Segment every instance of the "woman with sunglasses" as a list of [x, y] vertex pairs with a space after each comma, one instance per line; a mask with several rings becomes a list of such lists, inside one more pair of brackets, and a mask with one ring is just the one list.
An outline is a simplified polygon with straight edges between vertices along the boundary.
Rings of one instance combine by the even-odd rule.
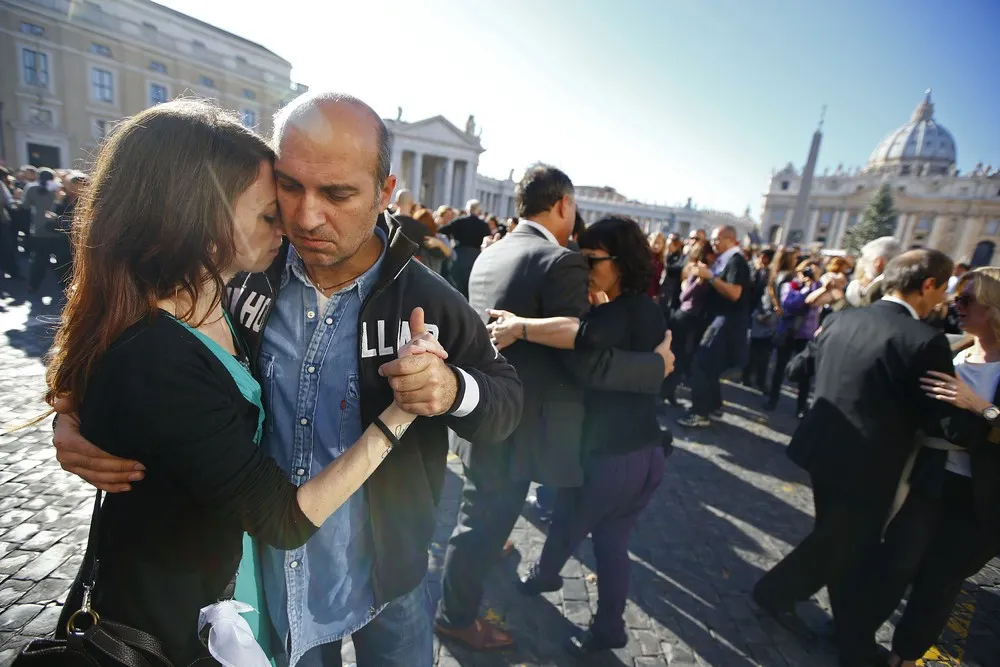
[[[656, 418], [659, 396], [594, 390], [587, 393], [583, 440], [584, 480], [582, 487], [559, 490], [547, 539], [540, 558], [520, 586], [527, 596], [560, 589], [562, 585], [560, 570], [587, 534], [592, 535], [598, 578], [598, 610], [589, 631], [572, 639], [568, 650], [579, 656], [626, 645], [628, 638], [622, 617], [628, 592], [629, 571], [628, 536], [661, 480], [665, 461], [662, 433]], [[503, 348], [521, 337], [533, 343], [565, 349], [612, 348], [650, 352], [668, 338], [662, 312], [647, 292], [653, 268], [648, 242], [640, 227], [630, 219], [613, 217], [595, 223], [582, 233], [578, 242], [589, 264], [590, 289], [594, 306], [586, 318], [523, 319], [508, 311], [488, 311], [497, 321], [489, 326], [497, 346]], [[672, 368], [672, 354], [664, 352], [668, 371]]]
[[878, 585], [873, 587], [869, 628], [872, 634], [894, 612], [907, 586], [911, 586], [904, 613], [895, 628], [890, 663], [893, 667], [912, 667], [936, 641], [948, 619], [965, 579], [981, 570], [1000, 550], [1000, 410], [996, 407], [1000, 400], [1000, 268], [981, 268], [964, 275], [957, 284], [955, 304], [963, 330], [974, 337], [974, 344], [954, 357], [955, 376], [932, 371], [921, 382], [926, 395], [980, 416], [953, 442], [928, 435], [921, 436], [923, 446], [917, 455], [903, 504], [887, 528], [882, 552], [879, 557]]

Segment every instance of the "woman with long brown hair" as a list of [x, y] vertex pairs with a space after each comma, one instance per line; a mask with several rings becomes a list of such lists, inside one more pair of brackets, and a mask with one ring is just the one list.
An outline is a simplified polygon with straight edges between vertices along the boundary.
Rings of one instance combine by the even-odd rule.
[[[296, 487], [274, 461], [257, 448], [264, 419], [260, 386], [249, 372], [248, 352], [223, 311], [224, 285], [238, 273], [263, 271], [277, 255], [282, 242], [270, 148], [232, 115], [204, 102], [176, 101], [154, 107], [122, 122], [101, 147], [87, 192], [80, 201], [74, 232], [76, 256], [72, 286], [48, 372], [48, 401], [67, 399], [80, 418], [83, 435], [114, 455], [144, 462], [147, 476], [131, 493], [109, 496], [96, 514], [100, 529], [92, 533], [85, 561], [65, 608], [67, 614], [83, 609], [155, 636], [175, 666], [213, 658], [198, 637], [199, 611], [222, 598], [240, 563], [244, 532], [281, 549], [299, 547], [368, 478], [395, 442], [383, 433], [403, 433], [414, 417], [391, 405], [353, 447], [305, 484]], [[92, 591], [81, 589], [98, 571]], [[75, 630], [80, 617], [62, 620]]]

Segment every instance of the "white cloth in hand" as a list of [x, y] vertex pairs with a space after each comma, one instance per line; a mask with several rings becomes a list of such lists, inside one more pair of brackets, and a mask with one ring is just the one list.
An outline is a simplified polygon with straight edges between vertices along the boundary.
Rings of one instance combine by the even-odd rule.
[[256, 640], [248, 623], [240, 614], [253, 611], [253, 606], [234, 600], [225, 600], [201, 609], [199, 617], [198, 629], [199, 635], [206, 624], [211, 626], [208, 639], [208, 649], [211, 655], [225, 667], [270, 667], [271, 663]]

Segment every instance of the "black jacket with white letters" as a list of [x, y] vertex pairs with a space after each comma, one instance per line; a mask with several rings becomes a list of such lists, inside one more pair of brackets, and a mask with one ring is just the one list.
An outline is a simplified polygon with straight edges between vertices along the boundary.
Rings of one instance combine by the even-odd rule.
[[[519, 423], [522, 406], [522, 386], [515, 370], [493, 346], [482, 320], [456, 290], [422, 264], [411, 259], [418, 247], [402, 234], [396, 221], [387, 215], [388, 246], [375, 287], [362, 305], [358, 325], [358, 369], [363, 427], [367, 427], [394, 399], [387, 380], [378, 374], [378, 367], [396, 357], [397, 350], [410, 339], [408, 319], [415, 306], [424, 308], [426, 325], [449, 354], [447, 363], [474, 378], [476, 387], [469, 387], [463, 374], [458, 372], [459, 393], [451, 412], [436, 418], [418, 418], [401, 438], [402, 446], [395, 449], [365, 483], [375, 554], [373, 581], [377, 606], [407, 593], [418, 585], [427, 571], [427, 549], [436, 523], [435, 515], [445, 476], [449, 427], [463, 438], [480, 443], [501, 443]], [[227, 304], [233, 320], [246, 339], [254, 365], [258, 360], [263, 334], [289, 250], [287, 241], [268, 272], [238, 276], [230, 285]], [[461, 409], [478, 392], [478, 404], [471, 413], [461, 417], [451, 414]]]

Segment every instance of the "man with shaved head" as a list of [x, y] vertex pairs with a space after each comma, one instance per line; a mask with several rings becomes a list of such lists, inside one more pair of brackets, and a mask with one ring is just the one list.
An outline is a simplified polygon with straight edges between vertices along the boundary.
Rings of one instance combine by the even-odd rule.
[[[522, 396], [516, 372], [492, 346], [483, 322], [459, 294], [419, 262], [410, 261], [417, 249], [392, 217], [385, 214], [387, 233], [375, 224], [388, 205], [397, 180], [390, 173], [390, 135], [376, 112], [355, 97], [330, 93], [310, 93], [298, 98], [276, 115], [274, 141], [278, 201], [288, 241], [267, 273], [239, 276], [230, 287], [228, 309], [248, 343], [262, 389], [267, 420], [261, 445], [299, 485], [345, 451], [392, 401], [419, 417], [369, 480], [320, 529], [304, 547], [286, 552], [262, 546], [257, 550], [268, 615], [279, 642], [272, 649], [282, 665], [340, 666], [341, 639], [352, 634], [358, 667], [431, 667], [432, 631], [424, 579], [446, 465], [449, 427], [466, 440], [501, 442], [519, 422]], [[103, 457], [62, 419], [55, 435], [63, 467], [108, 490], [120, 491], [132, 478], [132, 463]], [[447, 361], [429, 353], [397, 358], [399, 347], [424, 330], [434, 335], [447, 352]]]

